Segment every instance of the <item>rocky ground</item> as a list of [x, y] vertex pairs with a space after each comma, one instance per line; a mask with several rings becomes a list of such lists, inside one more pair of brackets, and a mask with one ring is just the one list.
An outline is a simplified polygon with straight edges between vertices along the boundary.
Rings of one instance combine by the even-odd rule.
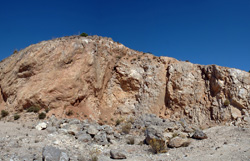
[[[239, 123], [235, 127], [235, 122], [226, 126], [217, 126], [202, 130], [192, 125], [188, 125], [184, 119], [177, 121], [173, 121], [166, 119], [161, 119], [151, 114], [146, 115], [136, 118], [130, 118], [126, 120], [116, 120], [117, 126], [102, 125], [86, 120], [81, 121], [76, 119], [57, 119], [53, 116], [44, 120], [39, 120], [36, 113], [23, 113], [19, 120], [13, 120], [12, 115], [1, 119], [0, 124], [0, 161], [24, 161], [39, 160], [54, 161], [58, 160], [63, 161], [71, 160], [76, 161], [92, 161], [97, 160], [102, 161], [120, 159], [131, 161], [172, 160], [188, 160], [192, 161], [209, 160], [221, 160], [225, 161], [234, 160], [241, 161], [250, 160], [250, 129], [247, 121]], [[163, 139], [167, 148], [156, 149]]]

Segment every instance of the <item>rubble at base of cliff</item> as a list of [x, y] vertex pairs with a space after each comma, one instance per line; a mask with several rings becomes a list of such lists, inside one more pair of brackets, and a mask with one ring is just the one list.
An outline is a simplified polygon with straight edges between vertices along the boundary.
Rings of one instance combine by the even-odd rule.
[[[199, 160], [198, 154], [201, 155], [203, 150], [212, 153], [207, 156], [207, 159], [215, 157], [220, 149], [227, 150], [233, 144], [236, 146], [230, 150], [235, 150], [234, 148], [239, 148], [244, 152], [241, 158], [245, 159], [250, 157], [249, 153], [250, 151], [249, 147], [243, 147], [242, 141], [246, 144], [250, 142], [249, 137], [250, 134], [249, 123], [245, 122], [238, 126], [231, 124], [231, 126], [219, 126], [206, 129], [202, 129], [197, 125], [188, 124], [183, 118], [178, 121], [166, 119], [162, 119], [152, 114], [146, 114], [136, 118], [131, 117], [126, 120], [123, 120], [115, 125], [108, 125], [98, 124], [96, 121], [72, 119], [58, 119], [53, 115], [46, 120], [33, 119], [24, 121], [15, 121], [5, 118], [0, 121], [0, 126], [2, 129], [0, 135], [0, 143], [1, 149], [0, 156], [0, 160], [22, 161], [26, 160], [43, 161], [66, 161], [71, 160], [75, 161], [110, 160], [120, 159], [129, 160]], [[226, 158], [235, 157], [232, 155], [228, 155]], [[238, 143], [233, 141], [238, 138]], [[207, 160], [205, 155], [204, 160]]]

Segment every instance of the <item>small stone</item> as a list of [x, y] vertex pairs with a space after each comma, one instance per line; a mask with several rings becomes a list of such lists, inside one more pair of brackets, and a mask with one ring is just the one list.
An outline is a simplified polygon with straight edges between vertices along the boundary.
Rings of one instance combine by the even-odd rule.
[[112, 159], [126, 159], [127, 158], [125, 154], [123, 154], [125, 153], [120, 150], [114, 149], [112, 150], [110, 150], [110, 155]]
[[47, 128], [47, 124], [44, 122], [40, 123], [36, 126], [37, 131], [38, 130], [43, 130]]
[[194, 135], [193, 133], [192, 138], [200, 140], [205, 139], [207, 139], [207, 136], [203, 131], [199, 130], [195, 130]]

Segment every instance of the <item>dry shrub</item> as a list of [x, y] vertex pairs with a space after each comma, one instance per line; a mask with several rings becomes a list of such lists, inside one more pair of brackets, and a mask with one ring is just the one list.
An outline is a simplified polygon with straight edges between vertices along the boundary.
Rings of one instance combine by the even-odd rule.
[[165, 141], [162, 139], [156, 139], [154, 138], [149, 141], [149, 145], [150, 145], [152, 150], [154, 154], [162, 153], [166, 153], [167, 152], [166, 147]]

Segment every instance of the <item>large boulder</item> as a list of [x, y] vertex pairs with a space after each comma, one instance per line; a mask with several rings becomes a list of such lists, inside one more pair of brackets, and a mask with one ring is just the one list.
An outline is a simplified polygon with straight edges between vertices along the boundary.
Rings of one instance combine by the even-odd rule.
[[187, 147], [191, 142], [189, 139], [180, 137], [176, 136], [178, 137], [175, 137], [169, 140], [168, 145], [170, 148], [176, 148], [183, 147]]

